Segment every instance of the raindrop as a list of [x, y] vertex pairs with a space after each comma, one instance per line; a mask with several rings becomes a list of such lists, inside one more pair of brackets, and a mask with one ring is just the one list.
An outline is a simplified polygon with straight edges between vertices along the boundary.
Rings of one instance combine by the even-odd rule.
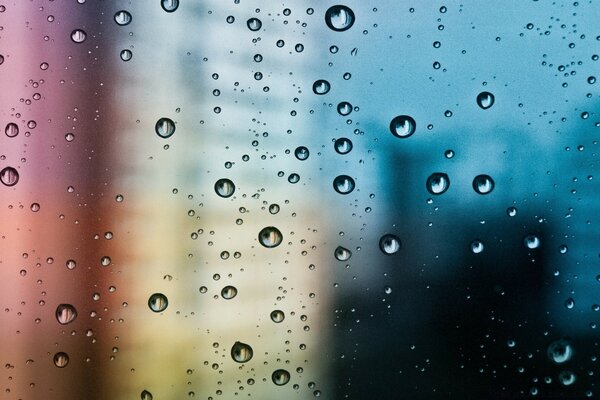
[[564, 339], [560, 339], [553, 342], [549, 345], [547, 350], [547, 354], [550, 360], [558, 364], [564, 363], [570, 360], [574, 353], [574, 348], [568, 340]]
[[493, 94], [489, 92], [485, 91], [480, 93], [479, 93], [477, 97], [477, 104], [483, 109], [489, 109], [494, 104], [495, 100], [495, 98]]
[[150, 309], [154, 312], [161, 312], [165, 310], [167, 308], [168, 304], [168, 300], [166, 296], [164, 294], [160, 293], [155, 293], [150, 296], [150, 297], [148, 301], [148, 305]]
[[436, 195], [440, 195], [447, 191], [450, 185], [450, 181], [448, 175], [445, 173], [432, 173], [428, 178], [426, 182], [426, 187], [429, 193]]
[[401, 241], [396, 235], [392, 234], [385, 234], [380, 238], [379, 243], [379, 247], [381, 251], [385, 254], [390, 255], [397, 253], [401, 248]]
[[76, 29], [71, 32], [71, 38], [73, 42], [77, 43], [81, 43], [85, 41], [87, 36], [86, 32], [84, 30], [80, 29]]
[[272, 373], [272, 380], [274, 384], [280, 386], [284, 385], [288, 383], [290, 379], [290, 375], [288, 371], [282, 369], [278, 369]]
[[114, 15], [114, 19], [117, 24], [121, 26], [123, 26], [127, 25], [132, 21], [132, 17], [130, 13], [126, 10], [122, 10], [117, 12]]
[[390, 123], [390, 130], [393, 135], [399, 138], [406, 138], [411, 136], [415, 132], [416, 128], [416, 124], [415, 120], [411, 117], [406, 115], [400, 115], [393, 118]]
[[304, 146], [300, 146], [296, 148], [294, 153], [297, 159], [302, 161], [307, 159], [309, 156], [309, 149]]
[[129, 49], [125, 49], [120, 52], [120, 56], [121, 60], [126, 62], [130, 60], [131, 60], [133, 53]]
[[66, 325], [72, 322], [76, 319], [77, 315], [77, 311], [73, 305], [69, 304], [60, 304], [57, 308], [55, 313], [57, 321], [62, 325]]
[[179, 5], [179, 0], [161, 0], [161, 6], [163, 10], [169, 13], [176, 11]]
[[0, 182], [7, 186], [12, 186], [16, 185], [19, 179], [19, 175], [16, 169], [12, 167], [4, 167], [0, 172]]
[[258, 237], [260, 244], [267, 248], [272, 248], [276, 247], [282, 243], [283, 237], [281, 232], [277, 228], [272, 226], [269, 226], [264, 228], [259, 232]]
[[250, 361], [253, 355], [253, 350], [250, 345], [237, 341], [236, 341], [231, 349], [231, 356], [233, 360], [239, 363], [244, 363]]
[[247, 20], [247, 27], [252, 31], [256, 31], [260, 30], [262, 26], [262, 22], [259, 19], [255, 18], [251, 18]]
[[227, 198], [233, 195], [235, 191], [235, 186], [233, 182], [231, 180], [226, 178], [222, 178], [217, 181], [214, 186], [215, 191], [220, 197]]
[[163, 117], [158, 120], [155, 125], [155, 131], [160, 137], [164, 138], [168, 138], [174, 134], [175, 130], [175, 125], [173, 121], [169, 118]]
[[7, 124], [5, 128], [5, 133], [8, 137], [12, 138], [18, 135], [19, 131], [19, 128], [17, 124], [13, 122], [11, 122]]
[[230, 286], [225, 286], [221, 291], [221, 296], [225, 299], [230, 300], [228, 299], [233, 299], [237, 294], [237, 288], [229, 285]]
[[285, 319], [285, 315], [283, 311], [279, 310], [275, 310], [270, 313], [270, 317], [272, 321], [276, 323], [280, 323]]
[[312, 88], [314, 93], [318, 95], [323, 95], [329, 92], [331, 86], [329, 82], [325, 80], [321, 79], [317, 80], [313, 84]]
[[355, 15], [353, 11], [348, 7], [344, 5], [336, 5], [331, 7], [326, 11], [325, 16], [325, 21], [327, 26], [334, 31], [340, 32], [345, 31], [351, 28], [355, 21]]
[[344, 102], [340, 102], [337, 106], [337, 111], [340, 115], [345, 116], [349, 115], [352, 111], [352, 106], [349, 102], [343, 101]]
[[576, 375], [570, 371], [563, 371], [559, 374], [558, 378], [559, 382], [563, 385], [566, 386], [572, 385], [576, 380]]
[[54, 355], [53, 360], [54, 364], [59, 368], [63, 368], [67, 366], [69, 362], [69, 357], [67, 353], [63, 352], [59, 352]]
[[472, 185], [474, 190], [479, 194], [485, 195], [491, 193], [494, 188], [495, 184], [493, 180], [490, 176], [486, 175], [479, 175], [474, 178]]
[[477, 239], [473, 241], [470, 246], [471, 250], [474, 254], [478, 254], [482, 252], [484, 249], [484, 244], [479, 240]]
[[335, 191], [341, 194], [345, 195], [350, 193], [354, 190], [355, 186], [354, 180], [350, 176], [344, 175], [338, 175], [333, 181], [333, 187]]
[[525, 246], [530, 249], [536, 249], [540, 247], [541, 245], [541, 241], [538, 236], [531, 234], [530, 234], [526, 236], [525, 237], [523, 241]]
[[353, 146], [352, 142], [350, 139], [346, 138], [338, 138], [334, 143], [334, 148], [337, 153], [342, 155], [347, 154], [352, 150]]
[[153, 396], [149, 391], [145, 390], [144, 389], [141, 393], [141, 400], [153, 400]]
[[348, 249], [341, 246], [339, 246], [335, 249], [334, 253], [334, 257], [339, 261], [343, 261], [342, 262], [346, 261], [350, 259], [352, 255], [352, 252]]

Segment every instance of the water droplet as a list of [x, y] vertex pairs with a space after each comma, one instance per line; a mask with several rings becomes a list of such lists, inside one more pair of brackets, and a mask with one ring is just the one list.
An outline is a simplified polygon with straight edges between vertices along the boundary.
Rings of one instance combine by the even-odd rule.
[[229, 285], [230, 286], [225, 286], [221, 291], [221, 296], [225, 299], [230, 300], [228, 299], [233, 299], [237, 294], [237, 288]]
[[233, 195], [235, 191], [235, 186], [233, 182], [231, 180], [226, 178], [222, 178], [217, 181], [214, 186], [215, 191], [220, 197], [227, 198]]
[[144, 389], [141, 393], [141, 400], [153, 400], [153, 396], [149, 391], [145, 390]]
[[477, 239], [473, 241], [470, 246], [471, 250], [474, 254], [478, 254], [482, 252], [484, 249], [484, 244], [479, 240]]
[[453, 150], [449, 149], [444, 152], [444, 156], [448, 159], [449, 159], [453, 158], [455, 154]]
[[345, 116], [349, 115], [352, 111], [352, 106], [349, 102], [343, 101], [344, 102], [340, 102], [337, 106], [337, 110], [340, 115]]
[[326, 11], [325, 16], [325, 21], [327, 26], [334, 31], [340, 32], [345, 31], [351, 28], [355, 21], [355, 15], [353, 11], [348, 7], [344, 5], [336, 5], [331, 7]]
[[114, 19], [117, 24], [121, 26], [123, 26], [127, 25], [132, 21], [132, 17], [130, 13], [128, 11], [124, 10], [120, 10], [114, 14]]
[[278, 369], [272, 373], [272, 380], [274, 384], [280, 386], [284, 385], [288, 383], [290, 379], [290, 375], [288, 371], [282, 369]]
[[133, 54], [131, 50], [127, 49], [125, 49], [120, 52], [120, 57], [123, 61], [127, 62], [127, 61], [131, 60]]
[[38, 212], [40, 209], [40, 204], [35, 202], [31, 204], [30, 208], [32, 212]]
[[288, 182], [293, 184], [297, 183], [300, 179], [300, 177], [297, 173], [293, 173], [288, 176]]
[[298, 160], [306, 160], [309, 156], [309, 149], [304, 146], [300, 146], [296, 148], [294, 152], [295, 155]]
[[325, 80], [321, 79], [317, 80], [313, 84], [312, 88], [314, 93], [318, 95], [323, 95], [329, 92], [331, 86], [329, 82]]
[[176, 11], [179, 6], [179, 0], [162, 0], [161, 2], [161, 6], [163, 10], [169, 13]]
[[270, 317], [272, 321], [276, 323], [280, 323], [285, 319], [285, 315], [283, 311], [279, 310], [275, 310], [270, 313]]
[[262, 26], [262, 22], [257, 18], [251, 18], [247, 20], [247, 27], [252, 31], [256, 31], [260, 30]]
[[434, 195], [438, 195], [442, 194], [447, 191], [450, 185], [450, 181], [448, 175], [445, 173], [432, 173], [428, 178], [426, 182], [426, 187], [429, 193]]
[[65, 265], [69, 270], [73, 270], [76, 266], [76, 261], [71, 259], [67, 260]]
[[19, 131], [19, 128], [17, 124], [13, 122], [11, 122], [7, 124], [5, 128], [5, 133], [8, 137], [12, 138], [18, 135]]
[[337, 153], [342, 155], [347, 154], [352, 150], [353, 146], [353, 144], [351, 140], [347, 138], [338, 138], [334, 143], [334, 148]]
[[81, 43], [85, 41], [87, 36], [86, 32], [84, 30], [80, 29], [76, 29], [71, 32], [71, 38], [73, 42], [77, 43]]
[[264, 228], [259, 232], [258, 237], [260, 244], [267, 248], [272, 248], [276, 247], [282, 243], [283, 237], [282, 233], [277, 228], [272, 226], [269, 226]]
[[567, 253], [568, 249], [568, 248], [565, 244], [559, 246], [559, 251], [562, 255], [563, 254]]
[[269, 212], [272, 214], [277, 214], [279, 212], [280, 208], [281, 207], [277, 204], [271, 204], [269, 207]]
[[341, 194], [345, 195], [350, 193], [354, 190], [355, 186], [354, 180], [350, 176], [344, 175], [338, 175], [333, 181], [333, 187], [335, 191]]
[[175, 133], [175, 125], [173, 121], [169, 118], [163, 117], [158, 120], [155, 125], [155, 131], [158, 135], [163, 138], [168, 138]]
[[393, 135], [399, 138], [407, 138], [411, 136], [415, 132], [416, 128], [416, 124], [415, 120], [411, 117], [406, 115], [400, 115], [393, 118], [390, 123], [390, 130]]
[[507, 210], [507, 215], [511, 217], [512, 217], [516, 216], [518, 211], [516, 207], [509, 207]]
[[150, 309], [154, 312], [161, 312], [165, 310], [167, 308], [168, 304], [168, 300], [166, 296], [164, 294], [160, 293], [155, 293], [150, 296], [150, 297], [148, 301], [148, 305]]
[[573, 298], [567, 298], [569, 299], [565, 300], [564, 305], [567, 309], [573, 309], [575, 305], [575, 302]]
[[489, 92], [485, 91], [480, 93], [479, 93], [477, 97], [477, 104], [483, 109], [489, 109], [494, 104], [495, 100], [495, 98], [493, 94]]
[[239, 363], [243, 363], [248, 362], [252, 358], [253, 354], [253, 350], [250, 345], [237, 341], [236, 341], [231, 349], [231, 356], [233, 360]]
[[7, 186], [13, 186], [17, 184], [19, 179], [19, 175], [16, 169], [12, 167], [4, 167], [0, 172], [0, 182]]
[[380, 250], [385, 254], [390, 255], [397, 253], [401, 248], [401, 241], [396, 235], [392, 234], [385, 234], [380, 238], [379, 245]]
[[60, 304], [57, 308], [55, 313], [57, 321], [61, 324], [64, 325], [68, 324], [74, 321], [77, 317], [77, 311], [73, 305], [69, 304]]
[[346, 261], [350, 259], [352, 255], [352, 252], [348, 249], [341, 246], [339, 246], [335, 249], [334, 253], [334, 257], [339, 261], [343, 261], [342, 262]]
[[558, 380], [562, 385], [567, 386], [572, 385], [576, 380], [576, 375], [570, 371], [563, 371], [558, 375]]
[[495, 184], [493, 180], [490, 176], [486, 175], [479, 175], [474, 178], [472, 185], [474, 190], [479, 194], [485, 195], [490, 193], [493, 191]]
[[547, 350], [547, 354], [550, 360], [558, 364], [564, 363], [570, 360], [574, 353], [574, 348], [568, 340], [564, 339], [560, 339], [553, 342], [549, 345]]
[[67, 366], [69, 362], [69, 357], [67, 353], [63, 352], [59, 352], [54, 355], [53, 360], [54, 364], [59, 368], [63, 368]]
[[391, 294], [393, 290], [392, 291], [392, 287], [388, 286], [385, 286], [384, 289], [385, 294]]
[[525, 237], [523, 241], [525, 246], [530, 249], [536, 249], [540, 247], [541, 245], [541, 240], [536, 235], [530, 234], [526, 236]]

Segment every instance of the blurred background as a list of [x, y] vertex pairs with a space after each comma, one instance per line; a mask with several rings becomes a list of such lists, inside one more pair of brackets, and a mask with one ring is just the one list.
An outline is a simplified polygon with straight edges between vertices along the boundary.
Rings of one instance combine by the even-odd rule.
[[0, 1], [0, 358], [0, 392], [5, 399], [180, 399], [293, 398], [494, 399], [599, 397], [598, 330], [600, 295], [598, 150], [599, 4], [593, 2], [507, 1], [498, 6], [481, 2], [347, 2], [343, 3], [158, 0], [139, 2], [114, 0]]

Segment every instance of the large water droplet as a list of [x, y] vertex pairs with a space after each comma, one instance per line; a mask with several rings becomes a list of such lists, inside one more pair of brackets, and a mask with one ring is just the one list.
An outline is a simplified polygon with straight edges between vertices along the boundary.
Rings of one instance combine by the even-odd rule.
[[282, 233], [277, 228], [272, 226], [269, 226], [264, 228], [259, 232], [258, 237], [259, 242], [265, 247], [272, 248], [276, 247], [282, 243], [283, 237]]
[[84, 30], [80, 29], [76, 29], [71, 32], [71, 37], [72, 41], [76, 43], [80, 43], [84, 42], [87, 36], [86, 32]]
[[479, 175], [474, 178], [472, 185], [474, 190], [479, 194], [485, 195], [490, 193], [493, 191], [495, 184], [492, 178], [488, 175]]
[[57, 308], [55, 313], [57, 321], [61, 324], [64, 325], [68, 324], [72, 322], [76, 319], [77, 315], [77, 311], [73, 305], [69, 304], [60, 304]]
[[120, 57], [123, 61], [127, 62], [127, 61], [131, 60], [131, 59], [133, 55], [132, 51], [128, 49], [123, 49], [120, 53]]
[[19, 132], [19, 128], [17, 124], [13, 122], [11, 122], [7, 124], [5, 128], [5, 132], [6, 136], [11, 137], [11, 138], [17, 136]]
[[337, 110], [340, 115], [345, 116], [349, 115], [352, 111], [352, 106], [349, 102], [345, 101], [341, 102], [340, 102], [337, 107]]
[[307, 159], [309, 156], [309, 149], [304, 146], [300, 146], [296, 148], [294, 153], [297, 159], [302, 161]]
[[114, 19], [117, 24], [123, 26], [127, 25], [132, 21], [132, 17], [130, 13], [128, 11], [124, 10], [120, 10], [114, 14]]
[[247, 27], [252, 31], [256, 31], [260, 30], [262, 26], [262, 22], [257, 18], [251, 18], [247, 20]]
[[350, 176], [344, 175], [339, 175], [334, 179], [333, 183], [333, 187], [335, 191], [341, 194], [345, 195], [350, 193], [354, 190], [355, 186], [354, 180]]
[[166, 296], [164, 294], [160, 293], [155, 293], [150, 296], [150, 297], [148, 301], [148, 305], [150, 309], [154, 312], [161, 312], [165, 310], [167, 308], [168, 304], [168, 300]]
[[348, 7], [344, 5], [334, 5], [327, 10], [325, 14], [325, 21], [327, 26], [331, 29], [338, 32], [345, 31], [351, 28], [355, 21], [355, 15], [353, 11]]
[[54, 355], [53, 359], [54, 365], [60, 368], [63, 368], [67, 366], [69, 362], [69, 357], [67, 353], [63, 352], [59, 352]]
[[411, 136], [415, 132], [416, 128], [416, 124], [415, 120], [411, 117], [406, 115], [400, 115], [393, 118], [390, 123], [390, 130], [393, 135], [399, 138], [406, 138]]
[[530, 249], [536, 249], [540, 247], [541, 245], [541, 241], [538, 236], [531, 234], [527, 235], [523, 240], [525, 246]]
[[558, 377], [558, 381], [563, 385], [566, 386], [572, 385], [576, 380], [576, 376], [573, 372], [565, 370], [560, 373]]
[[334, 143], [334, 148], [337, 153], [343, 155], [348, 153], [352, 150], [353, 146], [353, 144], [351, 140], [347, 138], [338, 138]]
[[145, 390], [144, 389], [141, 393], [141, 400], [153, 400], [153, 396], [149, 391]]
[[236, 341], [231, 349], [231, 356], [233, 360], [239, 363], [243, 363], [248, 362], [252, 358], [253, 354], [253, 350], [250, 345], [237, 341]]
[[279, 310], [275, 310], [270, 313], [270, 317], [272, 321], [276, 323], [280, 323], [285, 319], [285, 315], [283, 311]]
[[429, 193], [436, 195], [440, 195], [447, 191], [450, 185], [450, 181], [448, 175], [445, 173], [441, 173], [437, 172], [439, 173], [434, 173], [429, 176], [426, 182], [426, 187]]
[[232, 299], [237, 295], [237, 288], [229, 285], [230, 286], [225, 286], [221, 291], [221, 296], [225, 299], [227, 300]]
[[13, 186], [17, 184], [19, 179], [19, 175], [16, 169], [12, 167], [4, 167], [0, 172], [0, 182], [7, 186]]
[[329, 82], [326, 80], [320, 79], [316, 81], [313, 84], [312, 88], [314, 93], [318, 95], [323, 95], [329, 92], [331, 86]]
[[401, 248], [401, 241], [396, 235], [392, 234], [385, 234], [380, 238], [379, 245], [380, 249], [384, 254], [391, 255], [397, 253]]
[[163, 117], [158, 120], [155, 125], [155, 131], [158, 135], [163, 138], [168, 138], [175, 133], [175, 125], [173, 121], [169, 118]]
[[220, 197], [227, 198], [233, 195], [235, 191], [235, 186], [233, 182], [231, 180], [226, 178], [222, 178], [217, 181], [214, 186], [215, 191]]
[[163, 10], [169, 13], [176, 11], [179, 6], [179, 0], [161, 0], [161, 6]]
[[574, 353], [574, 348], [568, 340], [564, 339], [560, 339], [553, 342], [549, 345], [547, 350], [547, 354], [550, 360], [558, 364], [564, 363], [570, 360]]
[[346, 261], [350, 259], [352, 255], [352, 252], [348, 249], [341, 246], [339, 246], [335, 249], [334, 253], [334, 257], [339, 261], [343, 261], [342, 262]]
[[489, 92], [485, 91], [480, 93], [479, 93], [477, 97], [477, 103], [483, 110], [490, 108], [494, 104], [495, 98], [493, 94]]
[[282, 369], [278, 369], [272, 373], [272, 379], [273, 383], [279, 386], [280, 386], [284, 385], [288, 383], [290, 379], [290, 375], [288, 371]]

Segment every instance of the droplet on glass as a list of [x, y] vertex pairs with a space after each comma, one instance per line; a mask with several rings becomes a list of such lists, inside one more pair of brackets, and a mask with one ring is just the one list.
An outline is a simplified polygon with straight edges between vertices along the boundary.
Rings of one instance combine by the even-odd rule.
[[566, 371], [561, 371], [559, 375], [558, 376], [558, 380], [562, 385], [567, 386], [572, 385], [576, 380], [576, 376], [573, 372], [565, 370]]
[[1, 182], [6, 186], [13, 186], [17, 184], [19, 179], [19, 175], [16, 169], [12, 167], [4, 167], [0, 172], [0, 182]]
[[141, 393], [141, 400], [153, 400], [153, 396], [149, 391], [145, 390], [144, 389]]
[[167, 308], [168, 304], [168, 300], [166, 296], [164, 294], [160, 293], [155, 293], [150, 296], [150, 297], [148, 301], [148, 305], [151, 310], [156, 313], [164, 311]]
[[114, 19], [117, 24], [121, 26], [123, 26], [127, 25], [132, 21], [132, 17], [130, 13], [128, 11], [124, 10], [120, 10], [114, 14]]
[[233, 195], [235, 191], [235, 186], [233, 182], [231, 180], [226, 178], [222, 178], [217, 181], [214, 186], [215, 191], [220, 197], [227, 198]]
[[397, 253], [401, 248], [401, 241], [396, 235], [392, 234], [385, 234], [380, 238], [379, 245], [380, 250], [385, 254], [390, 255]]
[[272, 374], [272, 380], [274, 384], [280, 386], [284, 385], [288, 383], [290, 379], [290, 375], [288, 371], [281, 369], [277, 369], [279, 370], [275, 370]]
[[337, 105], [337, 111], [340, 115], [345, 116], [349, 115], [352, 111], [352, 106], [349, 102], [345, 101], [341, 102]]
[[334, 143], [334, 148], [337, 153], [343, 155], [347, 154], [352, 150], [353, 146], [353, 144], [351, 140], [347, 138], [338, 138]]
[[247, 20], [247, 27], [252, 31], [256, 31], [260, 30], [262, 26], [262, 22], [257, 18], [251, 18]]
[[334, 257], [339, 261], [343, 261], [342, 262], [346, 261], [350, 259], [352, 255], [352, 252], [348, 249], [341, 246], [339, 246], [335, 249], [334, 253]]
[[168, 138], [175, 133], [175, 125], [173, 121], [169, 118], [163, 117], [158, 120], [155, 125], [155, 131], [158, 135], [163, 138]]
[[69, 270], [73, 270], [76, 266], [76, 261], [71, 259], [67, 260], [65, 265]]
[[131, 60], [133, 54], [131, 50], [127, 49], [123, 49], [120, 53], [120, 56], [121, 60], [126, 62], [130, 60]]
[[486, 175], [479, 175], [474, 178], [472, 185], [474, 190], [479, 194], [485, 195], [490, 193], [493, 191], [495, 184], [493, 180], [490, 176]]
[[279, 212], [280, 208], [280, 206], [279, 205], [274, 203], [269, 206], [269, 212], [272, 214], [277, 214]]
[[84, 30], [80, 29], [76, 29], [71, 32], [71, 38], [73, 42], [77, 43], [81, 43], [85, 41], [87, 36], [86, 32]]
[[7, 124], [5, 128], [5, 133], [8, 137], [12, 138], [18, 135], [19, 131], [19, 128], [17, 124], [13, 122], [11, 122]]
[[406, 115], [400, 115], [393, 118], [390, 123], [390, 130], [393, 135], [399, 138], [407, 138], [411, 136], [415, 132], [416, 128], [416, 124], [415, 120], [411, 117]]
[[179, 0], [161, 0], [161, 6], [163, 10], [169, 13], [176, 11], [179, 6]]
[[355, 186], [354, 180], [350, 176], [344, 175], [338, 175], [333, 181], [333, 187], [335, 191], [341, 194], [345, 195], [350, 193], [354, 190]]
[[493, 94], [489, 92], [485, 91], [480, 93], [479, 93], [477, 97], [477, 104], [483, 109], [489, 109], [494, 104], [495, 98]]
[[531, 234], [527, 235], [523, 240], [525, 246], [530, 249], [536, 249], [540, 247], [541, 245], [541, 241], [538, 236]]
[[429, 176], [426, 182], [426, 187], [429, 193], [436, 195], [440, 195], [447, 191], [450, 185], [450, 181], [448, 175], [445, 173], [441, 173], [437, 172], [439, 173], [434, 173]]
[[38, 212], [40, 209], [40, 204], [35, 202], [31, 204], [30, 208], [32, 212]]
[[549, 345], [547, 350], [547, 354], [550, 360], [558, 364], [564, 363], [570, 360], [574, 353], [574, 349], [572, 345], [568, 340], [564, 339], [560, 339], [553, 342]]
[[225, 299], [230, 300], [228, 299], [233, 299], [237, 294], [237, 288], [229, 285], [230, 286], [225, 286], [221, 291], [221, 296]]
[[272, 226], [269, 226], [264, 228], [259, 232], [258, 237], [260, 244], [267, 248], [272, 248], [276, 247], [282, 243], [283, 237], [281, 232], [277, 228]]
[[298, 160], [306, 160], [309, 156], [309, 149], [304, 146], [300, 146], [296, 148], [294, 152], [295, 155]]
[[344, 5], [334, 5], [327, 10], [325, 14], [325, 21], [327, 26], [334, 31], [340, 32], [345, 31], [351, 28], [355, 21], [355, 15], [353, 11], [348, 7]]
[[237, 341], [236, 341], [231, 349], [231, 356], [233, 360], [239, 363], [243, 363], [248, 362], [252, 358], [253, 354], [253, 350], [250, 345]]
[[73, 305], [69, 304], [60, 304], [57, 308], [55, 313], [57, 321], [62, 325], [68, 324], [74, 321], [77, 317], [77, 311]]
[[507, 209], [507, 215], [511, 217], [512, 217], [516, 216], [518, 211], [516, 207], [512, 207], [512, 206], [508, 208]]
[[280, 323], [285, 319], [285, 315], [283, 311], [279, 310], [275, 310], [270, 313], [270, 317], [272, 321], [276, 323]]
[[484, 249], [484, 245], [480, 240], [476, 239], [477, 240], [472, 241], [470, 246], [471, 250], [474, 254], [478, 254], [482, 252]]
[[568, 298], [564, 303], [565, 308], [569, 309], [573, 309], [575, 305], [575, 300], [572, 298]]
[[69, 362], [69, 357], [67, 353], [63, 352], [59, 352], [54, 355], [53, 360], [54, 364], [59, 368], [63, 368], [67, 366]]
[[329, 82], [325, 80], [321, 79], [317, 80], [313, 84], [312, 88], [314, 93], [318, 95], [323, 95], [329, 92], [331, 86]]

